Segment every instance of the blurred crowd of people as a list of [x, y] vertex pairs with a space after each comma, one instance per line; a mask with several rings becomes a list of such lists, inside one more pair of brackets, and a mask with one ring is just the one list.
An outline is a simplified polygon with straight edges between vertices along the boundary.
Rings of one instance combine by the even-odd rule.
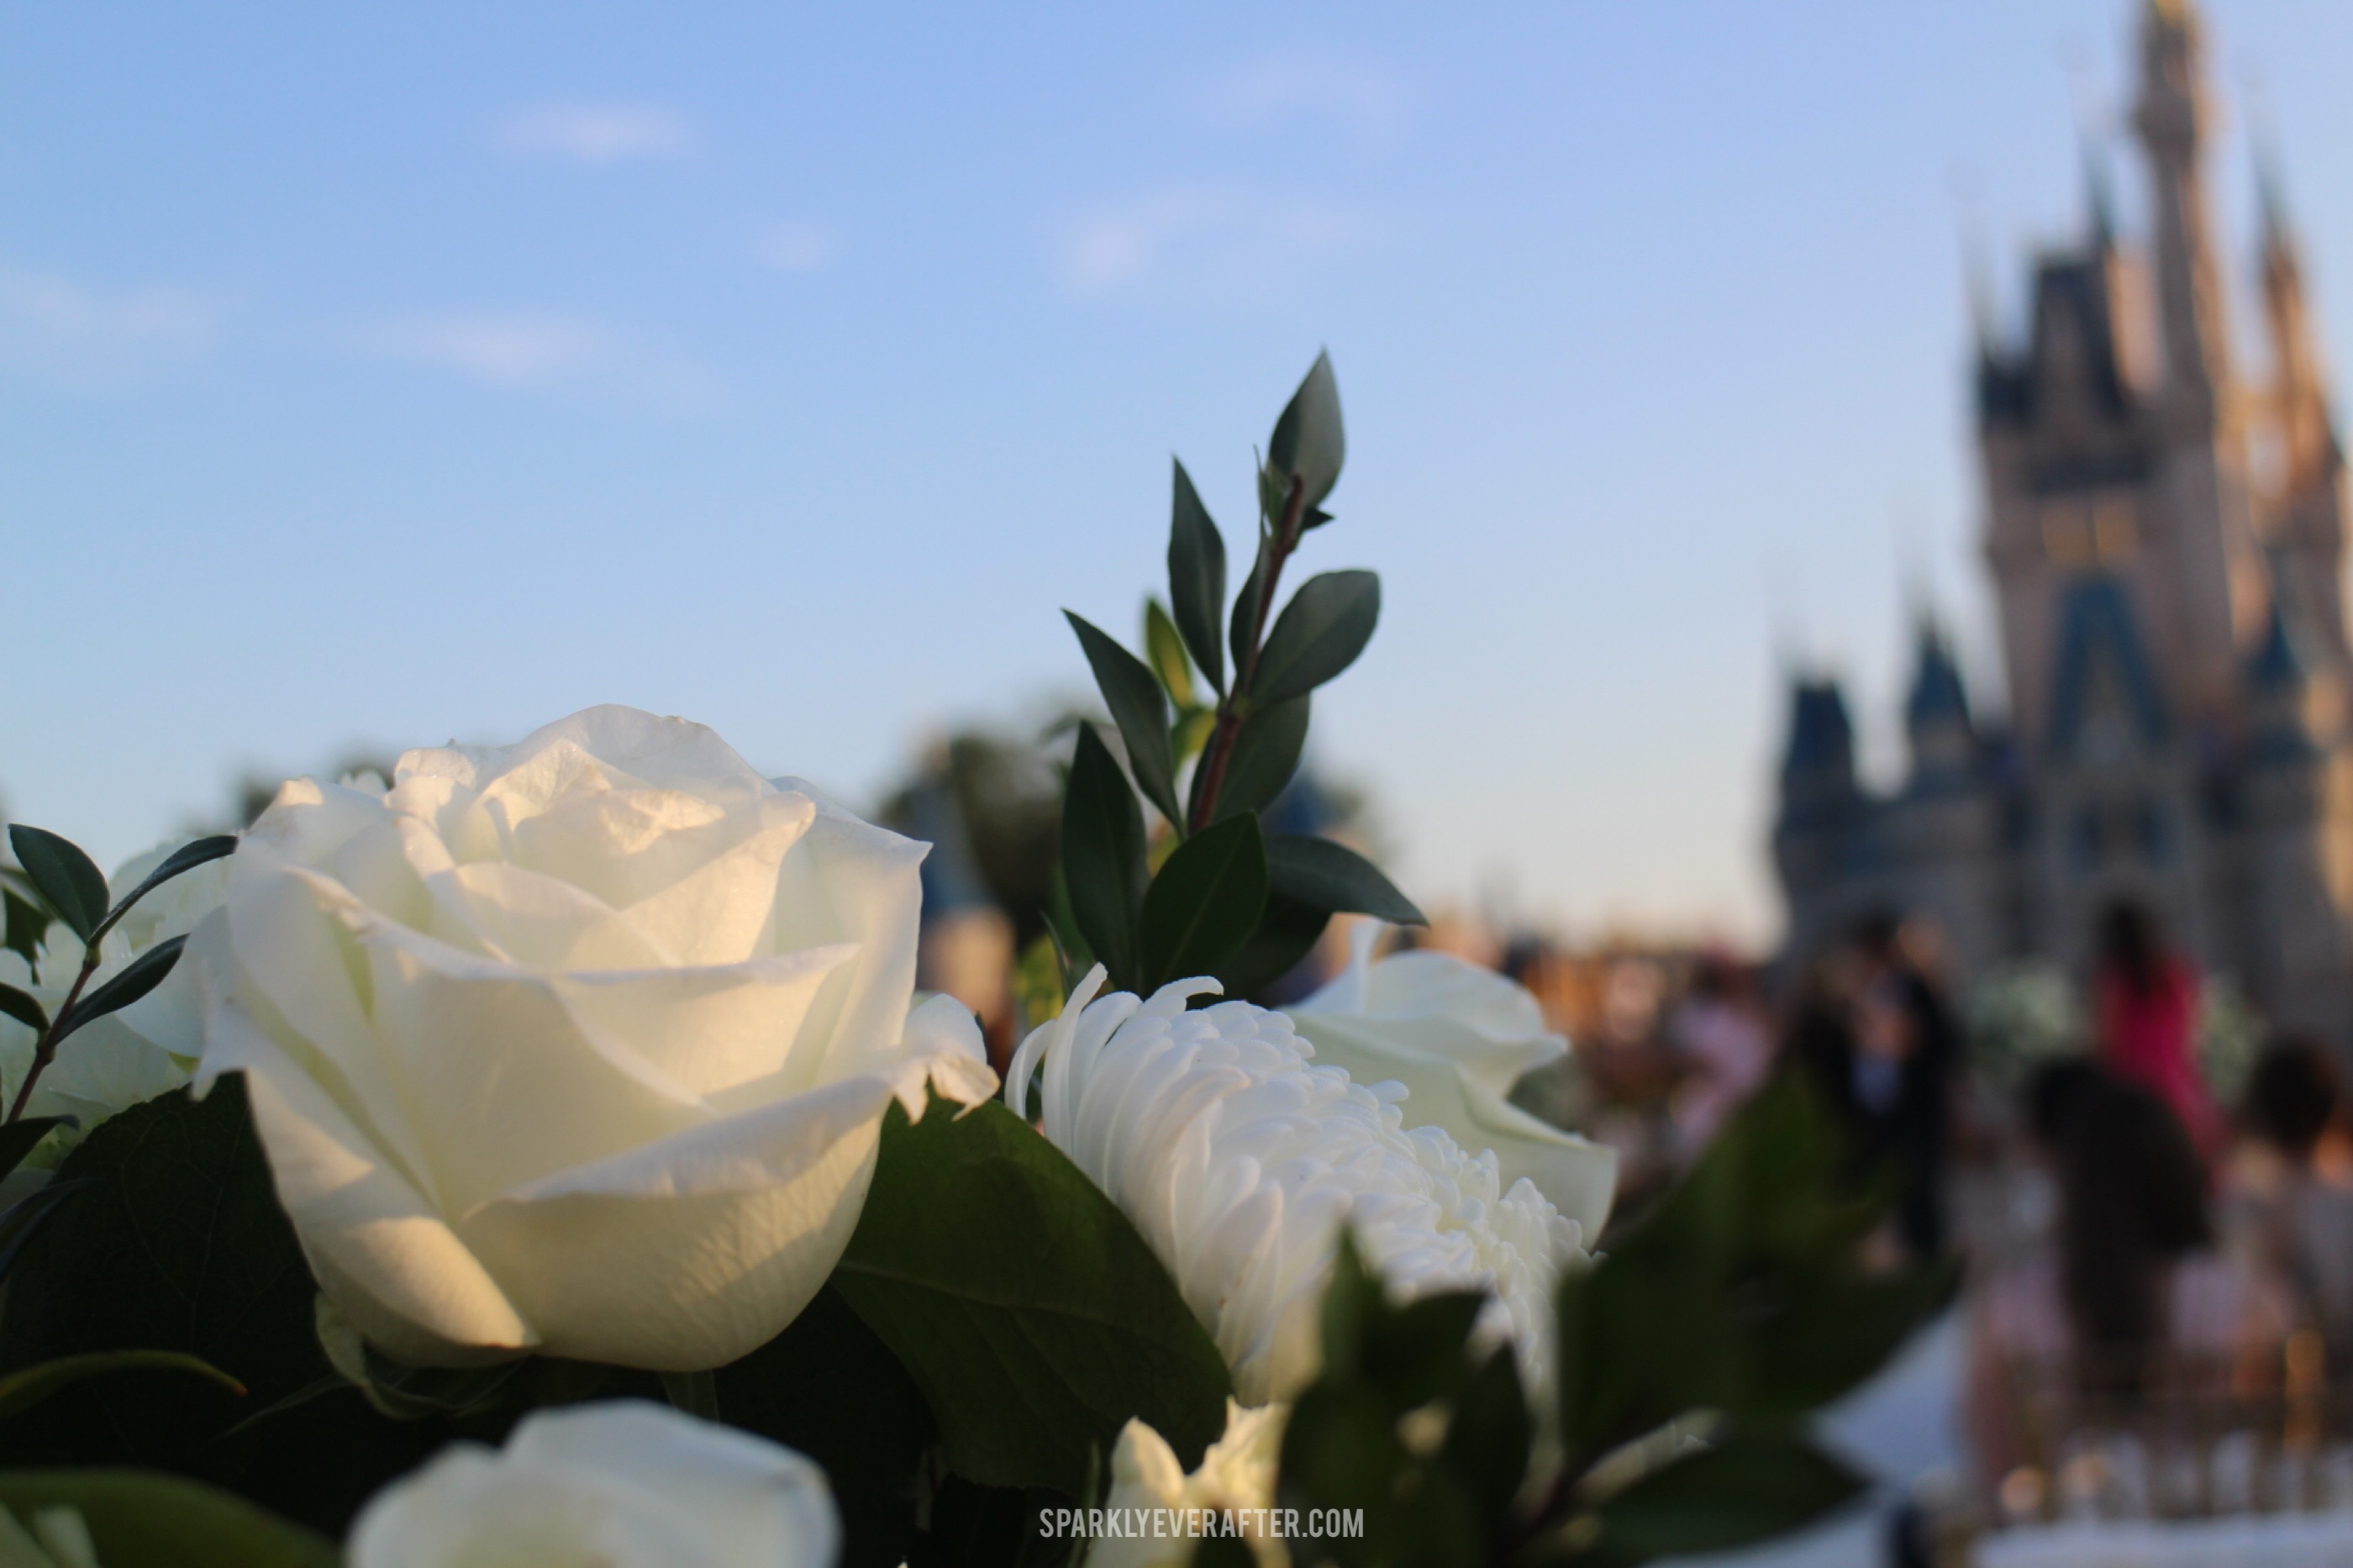
[[2201, 1063], [2201, 1019], [2219, 995], [2140, 906], [2119, 902], [2101, 913], [2084, 999], [2066, 1043], [2024, 1063], [1972, 1062], [1977, 1011], [1953, 992], [1934, 927], [1891, 914], [1866, 918], [1776, 990], [1761, 972], [1719, 952], [1620, 952], [1597, 962], [1521, 952], [1506, 960], [1577, 1037], [1577, 1088], [1554, 1091], [1577, 1123], [1620, 1145], [1628, 1158], [1629, 1212], [1697, 1156], [1737, 1105], [1776, 1069], [1805, 1073], [1845, 1127], [1861, 1165], [1893, 1177], [1897, 1201], [1873, 1247], [1889, 1259], [1957, 1255], [1965, 1260], [1966, 1418], [1982, 1516], [2010, 1520], [2117, 1514], [2142, 1518], [2353, 1505], [2353, 1128], [2336, 1052], [2323, 1041], [2266, 1035], [2241, 1082], [2211, 1083]]

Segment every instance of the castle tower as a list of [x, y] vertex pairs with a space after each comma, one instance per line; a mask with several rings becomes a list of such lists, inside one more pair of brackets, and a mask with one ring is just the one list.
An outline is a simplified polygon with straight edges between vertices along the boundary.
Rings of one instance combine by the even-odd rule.
[[2242, 435], [2232, 368], [2226, 304], [2214, 249], [2204, 169], [2204, 143], [2212, 118], [2204, 80], [2204, 28], [2192, 0], [2147, 0], [2141, 26], [2141, 89], [2134, 121], [2149, 162], [2158, 342], [2162, 354], [2162, 379], [2152, 407], [2156, 457], [2137, 528], [2147, 559], [2131, 575], [2170, 694], [2193, 727], [2227, 727], [2233, 720], [2242, 655], [2269, 597], [2249, 509]]
[[1923, 616], [1917, 631], [1915, 675], [1905, 706], [1906, 732], [1910, 749], [1913, 788], [1941, 787], [1969, 779], [1978, 766], [1978, 741], [1958, 666], [1942, 630], [1932, 618]]
[[1917, 627], [1915, 668], [1905, 712], [1911, 766], [1903, 790], [1885, 808], [1882, 843], [1891, 873], [1886, 896], [1889, 905], [1934, 921], [1943, 932], [1950, 956], [1962, 971], [1974, 973], [2013, 953], [2018, 946], [2014, 879], [2003, 869], [2004, 817], [1954, 650], [1933, 618], [1924, 614]]
[[2211, 422], [2230, 376], [2229, 336], [2222, 289], [2211, 239], [2201, 146], [2212, 117], [2203, 81], [2203, 26], [2191, 0], [2149, 0], [2142, 20], [2142, 90], [2133, 121], [2149, 157], [2153, 189], [2153, 246], [2156, 253], [2161, 334], [2168, 399], [2193, 409], [2202, 402], [2204, 418]]
[[2348, 662], [2343, 584], [2345, 498], [2344, 461], [2335, 430], [2326, 367], [2306, 294], [2300, 252], [2289, 222], [2275, 172], [2266, 168], [2260, 176], [2263, 218], [2261, 262], [2264, 303], [2274, 361], [2265, 486], [2275, 520], [2272, 542], [2279, 591], [2290, 599], [2298, 621], [2318, 645], [2315, 656], [2342, 669]]
[[1860, 837], [1866, 825], [1870, 804], [1857, 780], [1852, 724], [1842, 691], [1834, 679], [1799, 677], [1792, 682], [1789, 729], [1780, 771], [1779, 807], [1773, 836], [1773, 855], [1788, 903], [1791, 952], [1810, 954], [1852, 917], [1869, 894], [1855, 882]]
[[2031, 319], [2025, 342], [2012, 348], [1992, 341], [1980, 347], [1978, 402], [1987, 510], [1984, 549], [1995, 580], [2014, 730], [2026, 746], [2039, 748], [2048, 731], [2061, 609], [2068, 584], [2083, 574], [2126, 569], [2141, 552], [2150, 444], [2145, 432], [2147, 384], [2135, 372], [2126, 268], [2114, 248], [2095, 193], [2084, 246], [2038, 257], [2032, 279]]

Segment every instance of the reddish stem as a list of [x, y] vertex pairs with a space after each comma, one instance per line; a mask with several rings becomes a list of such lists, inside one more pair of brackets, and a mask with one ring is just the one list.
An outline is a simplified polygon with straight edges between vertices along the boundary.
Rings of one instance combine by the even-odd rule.
[[1298, 543], [1305, 510], [1303, 479], [1293, 478], [1267, 559], [1267, 570], [1257, 604], [1251, 636], [1231, 689], [1219, 705], [1215, 726], [1203, 760], [1203, 781], [1190, 828], [1197, 833], [1213, 819], [1215, 807], [1238, 737], [1241, 721], [1238, 707], [1251, 690], [1264, 636], [1283, 565]]
[[54, 1058], [58, 1024], [69, 1016], [100, 962], [99, 936], [95, 936], [88, 947], [79, 972], [65, 999], [37, 1038], [34, 1058], [5, 1120], [11, 1124], [20, 1119], [38, 1077]]

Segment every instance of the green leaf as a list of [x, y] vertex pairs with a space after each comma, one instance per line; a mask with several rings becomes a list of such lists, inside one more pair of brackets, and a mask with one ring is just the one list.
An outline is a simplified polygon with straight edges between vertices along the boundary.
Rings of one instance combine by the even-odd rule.
[[1512, 1344], [1499, 1345], [1457, 1395], [1440, 1458], [1467, 1489], [1482, 1519], [1491, 1525], [1509, 1512], [1527, 1471], [1534, 1432]]
[[1222, 1358], [1135, 1227], [1063, 1154], [996, 1100], [962, 1113], [936, 1100], [920, 1123], [910, 1124], [895, 1104], [886, 1114], [880, 1160], [860, 1220], [831, 1283], [904, 1365], [927, 1399], [949, 1467], [987, 1486], [1042, 1486], [1080, 1496], [1126, 1419], [1142, 1417], [1164, 1436], [1189, 1470], [1221, 1431], [1229, 1384]]
[[[1259, 506], [1261, 521], [1271, 526], [1277, 524], [1284, 508], [1287, 482], [1274, 468], [1261, 458], [1258, 463], [1257, 484]], [[1258, 452], [1253, 448], [1253, 458], [1258, 458]]]
[[10, 1273], [0, 1326], [0, 1373], [94, 1351], [161, 1350], [186, 1352], [219, 1369], [252, 1391], [246, 1401], [194, 1377], [96, 1380], [27, 1420], [0, 1423], [0, 1469], [65, 1465], [123, 1465], [174, 1471], [232, 1489], [277, 1511], [338, 1536], [366, 1496], [415, 1466], [454, 1434], [438, 1422], [386, 1422], [353, 1389], [324, 1395], [232, 1436], [230, 1427], [312, 1385], [332, 1371], [312, 1327], [317, 1292], [299, 1243], [275, 1196], [270, 1169], [250, 1124], [242, 1077], [227, 1076], [199, 1102], [183, 1089], [127, 1109], [93, 1130], [61, 1163], [57, 1177], [34, 1201], [75, 1183], [74, 1194], [31, 1237]]
[[1812, 1523], [1862, 1494], [1867, 1485], [1859, 1476], [1802, 1437], [1784, 1431], [1734, 1429], [1708, 1449], [1671, 1462], [1640, 1478], [1594, 1510], [1601, 1530], [1595, 1544], [1613, 1565], [1669, 1555], [1728, 1551], [1786, 1534]]
[[1145, 646], [1150, 665], [1170, 700], [1179, 711], [1191, 708], [1195, 702], [1191, 665], [1181, 637], [1168, 614], [1156, 598], [1147, 598], [1145, 611]]
[[59, 1126], [78, 1126], [76, 1119], [70, 1116], [24, 1117], [0, 1126], [0, 1176], [13, 1173], [51, 1131]]
[[1296, 773], [1303, 754], [1310, 722], [1312, 700], [1303, 696], [1289, 701], [1259, 706], [1240, 727], [1215, 809], [1215, 817], [1219, 820], [1249, 811], [1263, 811], [1277, 799]]
[[1305, 507], [1317, 508], [1335, 486], [1345, 459], [1345, 436], [1335, 378], [1327, 353], [1321, 352], [1276, 423], [1268, 446], [1268, 464], [1280, 477], [1286, 490], [1292, 479], [1302, 480]]
[[[1364, 1536], [1312, 1542], [1314, 1549], [1338, 1563], [1350, 1565], [1418, 1561], [1399, 1551], [1403, 1524], [1392, 1493], [1400, 1474], [1419, 1476], [1419, 1468], [1411, 1465], [1398, 1435], [1398, 1411], [1371, 1386], [1358, 1382], [1321, 1378], [1298, 1397], [1285, 1426], [1278, 1469], [1278, 1505], [1301, 1510], [1335, 1509], [1361, 1510]], [[1475, 1553], [1452, 1560], [1475, 1563]]]
[[5, 909], [5, 942], [0, 944], [18, 953], [29, 966], [36, 964], [46, 931], [52, 920], [47, 911], [11, 888], [0, 893], [0, 909]]
[[0, 984], [0, 1013], [16, 1020], [34, 1031], [37, 1035], [47, 1028], [49, 1021], [47, 1013], [37, 999], [15, 986]]
[[1486, 1297], [1480, 1290], [1436, 1293], [1377, 1310], [1364, 1333], [1360, 1352], [1361, 1373], [1381, 1389], [1399, 1409], [1413, 1409], [1445, 1394], [1464, 1370], [1464, 1349]]
[[1072, 916], [1081, 937], [1107, 970], [1115, 987], [1129, 988], [1136, 983], [1138, 965], [1137, 925], [1147, 879], [1145, 831], [1140, 809], [1126, 779], [1091, 724], [1081, 724], [1066, 787], [1061, 830], [1061, 862]]
[[1138, 786], [1173, 826], [1183, 831], [1175, 789], [1168, 707], [1159, 681], [1147, 666], [1106, 634], [1075, 614], [1064, 612], [1079, 638], [1102, 693], [1123, 738]]
[[1061, 960], [1051, 931], [1039, 933], [1021, 952], [1013, 974], [1014, 996], [1019, 1010], [1018, 1029], [1032, 1028], [1059, 1016], [1068, 991], [1065, 985]]
[[118, 919], [151, 890], [196, 867], [234, 853], [239, 841], [236, 835], [217, 835], [192, 841], [172, 853], [112, 908], [108, 921]]
[[1229, 632], [1237, 689], [1242, 689], [1245, 671], [1250, 671], [1265, 591], [1268, 543], [1262, 530], [1254, 561], [1232, 605]]
[[122, 969], [79, 1000], [58, 1022], [51, 1041], [53, 1047], [92, 1020], [129, 1006], [149, 994], [166, 978], [176, 963], [186, 942], [185, 935], [172, 937], [144, 951]]
[[1758, 1327], [1757, 1353], [1742, 1408], [1757, 1415], [1797, 1415], [1820, 1408], [1848, 1394], [1888, 1363], [1915, 1331], [1942, 1314], [1958, 1294], [1962, 1272], [1958, 1258], [1948, 1258], [1936, 1265], [1882, 1276], [1852, 1275], [1805, 1280], [1784, 1310]]
[[1251, 696], [1269, 705], [1303, 695], [1340, 675], [1361, 653], [1372, 636], [1378, 618], [1380, 596], [1378, 575], [1369, 571], [1349, 570], [1321, 574], [1309, 579], [1290, 600], [1270, 631], [1252, 680]]
[[534, 1359], [518, 1359], [461, 1368], [417, 1367], [397, 1363], [368, 1344], [327, 1298], [320, 1298], [319, 1336], [342, 1376], [384, 1417], [406, 1424], [449, 1418], [470, 1424], [510, 1418], [528, 1407], [527, 1374], [542, 1368], [569, 1364]]
[[1137, 989], [1144, 994], [1176, 978], [1214, 974], [1240, 950], [1258, 925], [1268, 898], [1269, 880], [1265, 848], [1256, 816], [1248, 814], [1209, 826], [1182, 844], [1166, 858], [1143, 897], [1138, 963], [1145, 983]]
[[1324, 1367], [1333, 1377], [1348, 1378], [1356, 1375], [1373, 1324], [1387, 1306], [1383, 1287], [1365, 1264], [1352, 1228], [1343, 1228], [1335, 1249], [1332, 1273], [1318, 1308], [1319, 1336]]
[[1173, 618], [1184, 642], [1210, 687], [1222, 695], [1225, 684], [1224, 649], [1219, 635], [1225, 605], [1226, 558], [1223, 539], [1208, 512], [1181, 461], [1174, 462], [1172, 520], [1166, 562]]
[[20, 865], [44, 900], [63, 921], [87, 943], [107, 914], [107, 889], [105, 877], [80, 848], [57, 834], [17, 823], [9, 827], [10, 845]]
[[337, 1568], [343, 1558], [332, 1542], [215, 1489], [165, 1475], [126, 1469], [36, 1469], [0, 1474], [0, 1504], [25, 1523], [47, 1508], [72, 1509], [88, 1527], [97, 1560], [109, 1568]]
[[1077, 927], [1065, 869], [1058, 857], [1052, 876], [1047, 916], [1048, 927], [1065, 966], [1061, 994], [1066, 996], [1094, 962], [1092, 949]]
[[[1279, 1503], [1294, 1509], [1361, 1509], [1362, 1536], [1316, 1542], [1306, 1560], [1344, 1564], [1467, 1563], [1489, 1561], [1502, 1509], [1511, 1502], [1526, 1463], [1525, 1411], [1519, 1413], [1516, 1456], [1510, 1414], [1496, 1398], [1488, 1363], [1473, 1364], [1464, 1347], [1484, 1297], [1464, 1291], [1395, 1305], [1361, 1261], [1351, 1235], [1344, 1231], [1320, 1310], [1323, 1365], [1315, 1381], [1299, 1396], [1285, 1428], [1277, 1488]], [[1519, 1399], [1511, 1347], [1500, 1351], [1510, 1401]], [[1409, 1426], [1426, 1430], [1432, 1418], [1441, 1423], [1437, 1444], [1404, 1438]]]
[[1347, 847], [1319, 837], [1283, 835], [1268, 839], [1267, 850], [1271, 885], [1285, 897], [1332, 912], [1365, 913], [1393, 924], [1427, 924], [1421, 913], [1376, 867]]
[[129, 1350], [71, 1355], [42, 1363], [0, 1377], [0, 1418], [13, 1416], [33, 1408], [56, 1393], [87, 1378], [138, 1371], [174, 1371], [206, 1379], [241, 1398], [247, 1394], [242, 1384], [199, 1358], [173, 1351]]
[[714, 1374], [720, 1415], [727, 1423], [790, 1447], [820, 1464], [829, 1478], [845, 1533], [838, 1568], [895, 1568], [906, 1560], [924, 1484], [923, 1465], [934, 1428], [923, 1394], [894, 1355], [833, 1286], [828, 1285], [777, 1338]]
[[87, 1180], [51, 1180], [0, 1212], [0, 1279], [5, 1279], [35, 1234], [74, 1195], [88, 1189]]
[[1730, 1121], [1693, 1170], [1635, 1224], [1610, 1237], [1603, 1260], [1564, 1279], [1557, 1293], [1560, 1431], [1572, 1456], [1593, 1457], [1694, 1408], [1757, 1419], [1788, 1420], [1851, 1390], [1884, 1364], [1909, 1333], [1941, 1310], [1954, 1288], [1951, 1273], [1935, 1268], [1874, 1278], [1862, 1273], [1856, 1245], [1887, 1206], [1886, 1190], [1866, 1185], [1858, 1196], [1836, 1129], [1802, 1080], [1787, 1072], [1769, 1080]]
[[[1172, 748], [1178, 764], [1200, 755], [1215, 731], [1216, 711], [1208, 708], [1196, 708], [1181, 714], [1172, 731]], [[1193, 797], [1198, 799], [1198, 787], [1197, 783]]]
[[1328, 911], [1298, 901], [1271, 889], [1258, 925], [1238, 952], [1216, 971], [1228, 997], [1252, 998], [1286, 976], [1312, 953], [1332, 919]]

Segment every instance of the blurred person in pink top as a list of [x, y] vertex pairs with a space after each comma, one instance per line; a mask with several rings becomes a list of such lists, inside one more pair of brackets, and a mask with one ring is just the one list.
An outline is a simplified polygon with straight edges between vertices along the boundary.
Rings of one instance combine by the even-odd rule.
[[2148, 1088], [2172, 1110], [2202, 1153], [2211, 1157], [2221, 1150], [2226, 1133], [2198, 1065], [2195, 1052], [2200, 1021], [2200, 983], [2192, 967], [2168, 949], [2150, 913], [2138, 904], [2121, 900], [2107, 906], [2101, 918], [2094, 990], [2101, 1062], [2119, 1079]]

